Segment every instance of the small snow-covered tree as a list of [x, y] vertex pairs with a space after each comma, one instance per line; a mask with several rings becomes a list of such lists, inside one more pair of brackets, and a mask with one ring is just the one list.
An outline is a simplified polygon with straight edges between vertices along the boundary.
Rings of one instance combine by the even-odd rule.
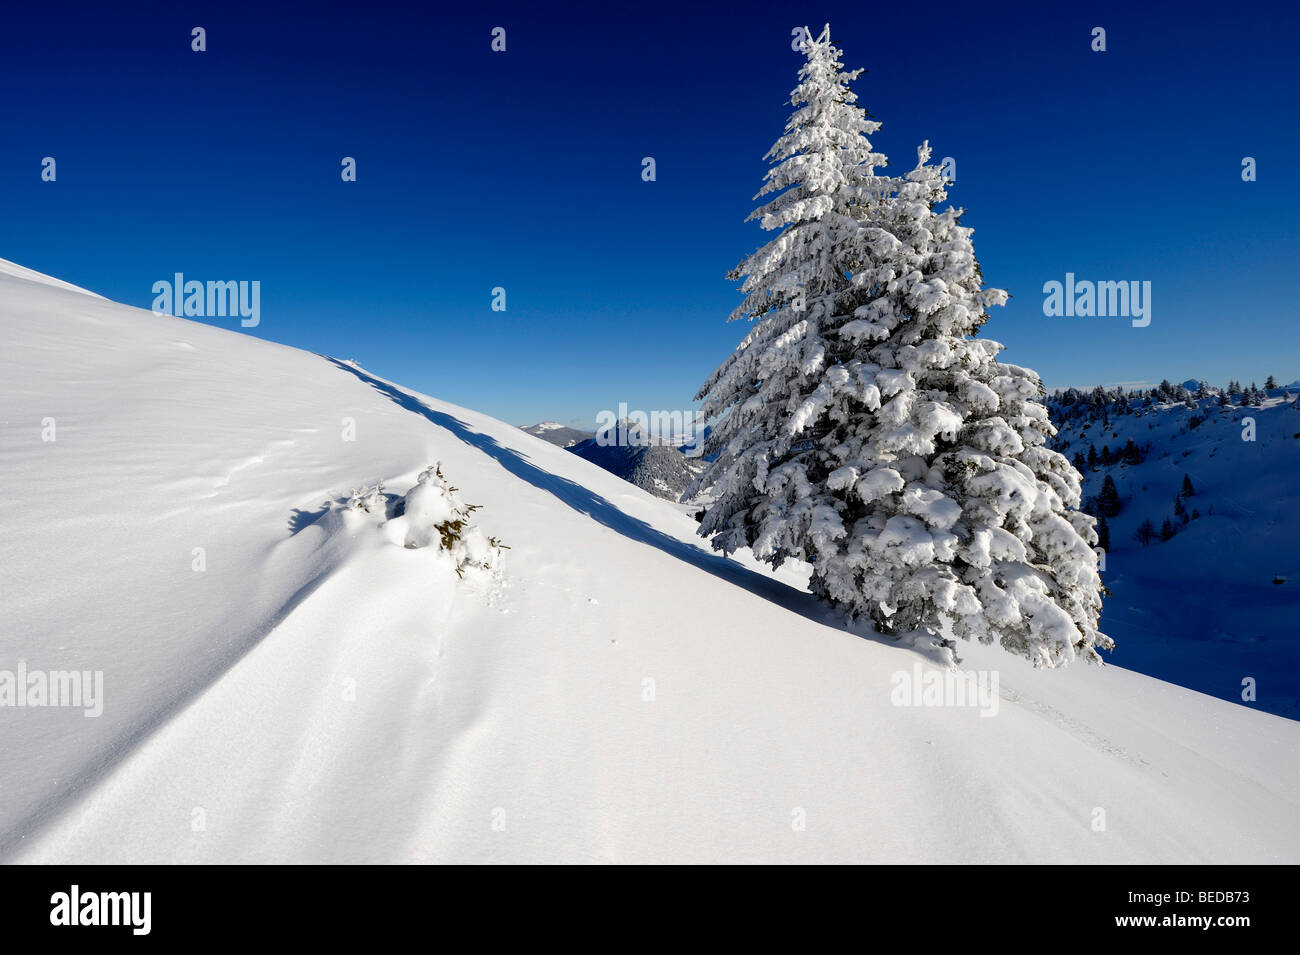
[[383, 491], [383, 486], [380, 482], [372, 486], [364, 486], [358, 489], [353, 489], [345, 505], [349, 510], [382, 514], [386, 512], [387, 499]]
[[1105, 478], [1102, 488], [1097, 498], [1097, 504], [1100, 514], [1106, 517], [1113, 517], [1119, 514], [1121, 507], [1121, 503], [1117, 487], [1112, 477], [1108, 474]]
[[[936, 633], [947, 623], [958, 636], [994, 642], [1040, 666], [1055, 666], [1114, 645], [1097, 627], [1101, 603], [1092, 517], [1080, 512], [1080, 475], [1064, 456], [1045, 447], [1054, 434], [1035, 373], [996, 360], [1002, 345], [973, 337], [1007, 293], [985, 288], [961, 208], [936, 209], [946, 198], [946, 184], [922, 145], [916, 168], [900, 181], [881, 181], [871, 170], [882, 160], [865, 141], [874, 128], [855, 107], [828, 30], [804, 48], [808, 58], [793, 98], [797, 109], [777, 147], [765, 192], [791, 187], [759, 211], [768, 227], [785, 226], [783, 233], [740, 266], [747, 298], [734, 317], [751, 317], [757, 325], [701, 390], [706, 415], [729, 413], [715, 428], [708, 448], [719, 456], [698, 484], [716, 482], [717, 500], [707, 508], [699, 531], [726, 553], [748, 544], [758, 558], [776, 565], [793, 556], [811, 563], [813, 592], [887, 634]], [[789, 292], [796, 287], [808, 294], [806, 313], [790, 307]]]
[[1143, 520], [1136, 530], [1133, 538], [1144, 546], [1148, 546], [1157, 532], [1151, 520], [1148, 518]]
[[465, 503], [459, 496], [459, 490], [442, 474], [440, 462], [423, 471], [404, 499], [403, 514], [406, 524], [405, 548], [414, 549], [431, 546], [436, 542], [440, 549], [450, 555], [456, 575], [463, 576], [466, 569], [473, 568], [492, 570], [504, 545], [494, 537], [488, 537], [470, 523], [473, 514], [480, 506]]

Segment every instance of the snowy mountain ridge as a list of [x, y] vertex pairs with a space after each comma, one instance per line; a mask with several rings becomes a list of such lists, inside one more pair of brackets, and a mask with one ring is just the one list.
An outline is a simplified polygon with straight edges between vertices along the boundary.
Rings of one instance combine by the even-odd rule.
[[588, 432], [564, 426], [555, 422], [542, 422], [535, 425], [521, 427], [520, 430], [560, 447], [570, 447], [593, 436], [592, 432]]

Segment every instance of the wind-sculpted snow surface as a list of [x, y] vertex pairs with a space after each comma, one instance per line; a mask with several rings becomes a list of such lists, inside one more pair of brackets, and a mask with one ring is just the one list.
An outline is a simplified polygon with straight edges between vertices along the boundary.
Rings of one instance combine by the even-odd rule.
[[[967, 667], [999, 678], [977, 707], [916, 691], [914, 672], [939, 673], [911, 649], [830, 626], [793, 563], [772, 574], [740, 550], [731, 560], [708, 552], [689, 516], [572, 454], [499, 421], [403, 389], [355, 367], [209, 326], [132, 309], [0, 269], [0, 375], [5, 391], [0, 464], [6, 512], [0, 555], [4, 602], [0, 676], [18, 670], [102, 672], [103, 715], [72, 707], [0, 705], [0, 860], [20, 862], [612, 861], [1111, 862], [1296, 861], [1300, 725], [1108, 666], [1037, 672], [1010, 654], [964, 645]], [[350, 522], [337, 505], [361, 485], [407, 491], [436, 460], [487, 529], [510, 545], [499, 576], [453, 574], [437, 547], [409, 548], [368, 510]]]

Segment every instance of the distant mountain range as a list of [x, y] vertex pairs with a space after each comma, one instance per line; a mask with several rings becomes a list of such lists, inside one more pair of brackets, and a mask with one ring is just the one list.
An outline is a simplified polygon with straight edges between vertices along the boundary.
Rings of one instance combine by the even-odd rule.
[[584, 431], [564, 426], [556, 422], [546, 421], [531, 426], [521, 427], [524, 432], [533, 435], [559, 447], [567, 448], [594, 437], [594, 432]]
[[686, 444], [672, 442], [650, 434], [636, 422], [622, 420], [597, 434], [566, 427], [555, 422], [544, 422], [520, 429], [550, 443], [564, 448], [657, 497], [677, 501], [706, 465], [704, 460], [693, 455], [695, 442], [708, 434], [707, 427], [698, 435], [690, 435]]

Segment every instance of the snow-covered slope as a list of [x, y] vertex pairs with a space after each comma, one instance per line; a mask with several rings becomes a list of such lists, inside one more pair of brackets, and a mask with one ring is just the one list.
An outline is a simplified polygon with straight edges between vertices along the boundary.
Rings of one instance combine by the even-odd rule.
[[[104, 709], [96, 719], [70, 708], [0, 706], [0, 860], [28, 862], [199, 861], [1300, 861], [1300, 725], [1112, 667], [1036, 673], [996, 651], [972, 647], [967, 664], [1000, 672], [996, 716], [971, 707], [893, 706], [893, 674], [931, 666], [913, 651], [828, 627], [793, 573], [774, 575], [704, 552], [689, 516], [572, 454], [499, 421], [403, 389], [344, 363], [22, 278], [0, 268], [3, 534], [0, 538], [0, 668], [103, 670]], [[478, 524], [507, 543], [503, 579], [456, 578], [430, 549], [412, 550], [336, 520], [325, 504], [378, 479], [400, 494], [434, 460], [474, 505]]]
[[[1215, 396], [1200, 399], [1195, 409], [1173, 402], [1152, 405], [1128, 414], [1110, 414], [1107, 423], [1081, 415], [1064, 420], [1055, 445], [1069, 456], [1107, 448], [1116, 452], [1128, 442], [1147, 449], [1140, 463], [1116, 462], [1083, 469], [1085, 496], [1098, 496], [1109, 474], [1120, 496], [1121, 511], [1109, 520], [1111, 544], [1102, 576], [1112, 594], [1103, 607], [1102, 629], [1117, 641], [1114, 662], [1224, 699], [1241, 700], [1244, 680], [1253, 680], [1255, 707], [1294, 718], [1300, 717], [1300, 488], [1300, 407], [1284, 389], [1275, 389], [1260, 407], [1220, 406]], [[1173, 539], [1138, 543], [1133, 534], [1145, 519], [1159, 529], [1166, 518], [1177, 531]], [[1185, 475], [1195, 492], [1183, 500], [1186, 522], [1174, 512]]]
[[61, 289], [76, 292], [95, 298], [103, 298], [90, 291], [0, 258], [0, 276], [4, 277], [21, 279], [26, 281]]

